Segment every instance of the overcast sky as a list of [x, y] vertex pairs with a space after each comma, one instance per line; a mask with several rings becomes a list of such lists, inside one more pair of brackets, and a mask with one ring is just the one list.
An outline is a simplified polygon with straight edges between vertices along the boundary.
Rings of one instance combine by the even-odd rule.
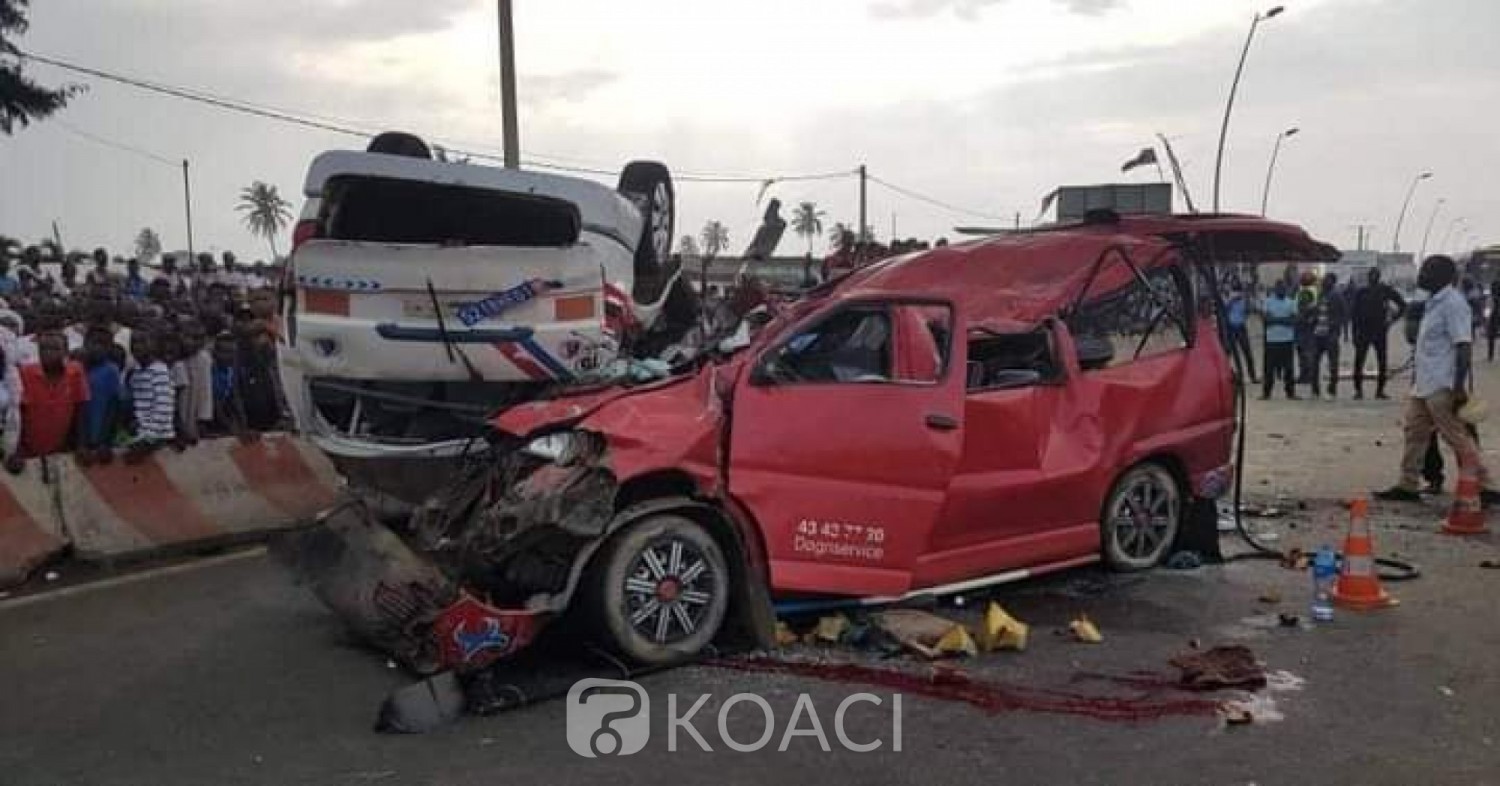
[[[1057, 185], [1156, 179], [1150, 166], [1122, 176], [1118, 166], [1161, 132], [1172, 138], [1199, 206], [1209, 203], [1215, 145], [1225, 94], [1250, 18], [1268, 2], [1165, 0], [516, 0], [523, 153], [613, 170], [632, 158], [658, 158], [679, 172], [764, 176], [853, 170], [860, 162], [885, 181], [988, 215], [1034, 217], [1041, 197]], [[1446, 198], [1432, 230], [1432, 248], [1452, 229], [1450, 246], [1471, 227], [1483, 242], [1500, 242], [1500, 59], [1493, 54], [1500, 13], [1497, 0], [1290, 0], [1285, 14], [1262, 24], [1249, 59], [1230, 133], [1223, 186], [1225, 209], [1257, 212], [1272, 141], [1288, 125], [1302, 129], [1283, 149], [1269, 213], [1302, 223], [1322, 239], [1352, 248], [1356, 223], [1374, 224], [1374, 244], [1387, 249], [1403, 194], [1414, 173], [1430, 168], [1402, 232], [1402, 246], [1415, 251], [1438, 198]], [[407, 129], [458, 148], [500, 148], [493, 0], [35, 0], [25, 49], [97, 68], [379, 128]], [[34, 65], [30, 72], [48, 84], [74, 79], [90, 86], [65, 112], [0, 141], [0, 232], [33, 241], [58, 221], [68, 247], [127, 250], [141, 226], [155, 227], [169, 249], [185, 246], [180, 171], [151, 158], [94, 142], [90, 135], [192, 164], [196, 244], [254, 259], [267, 253], [233, 212], [237, 190], [257, 178], [274, 184], [300, 207], [301, 180], [311, 156], [324, 149], [362, 147], [360, 140], [236, 114]], [[707, 218], [724, 220], [738, 252], [759, 220], [756, 185], [682, 183], [678, 234], [696, 234]], [[985, 219], [934, 207], [871, 184], [870, 219], [878, 233], [931, 238]], [[856, 220], [857, 184], [849, 179], [776, 185], [769, 193], [789, 203], [812, 199], [828, 212], [827, 223]], [[790, 232], [782, 252], [806, 249]]]

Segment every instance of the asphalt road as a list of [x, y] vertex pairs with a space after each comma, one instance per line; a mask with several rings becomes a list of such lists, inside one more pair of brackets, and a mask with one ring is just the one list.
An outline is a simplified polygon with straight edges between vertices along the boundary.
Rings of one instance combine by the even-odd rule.
[[[1274, 611], [1304, 612], [1305, 577], [1264, 561], [1120, 578], [1089, 569], [1002, 589], [998, 596], [1011, 612], [1034, 625], [1027, 652], [993, 654], [962, 664], [971, 674], [1011, 686], [1106, 698], [1134, 693], [1087, 674], [1171, 673], [1165, 660], [1190, 642], [1248, 644], [1268, 666], [1305, 681], [1299, 689], [1263, 691], [1283, 719], [1227, 728], [1215, 717], [1177, 715], [1131, 723], [1022, 709], [988, 712], [961, 702], [902, 695], [901, 751], [892, 751], [891, 687], [846, 685], [817, 679], [694, 667], [648, 677], [653, 733], [643, 752], [625, 758], [587, 760], [566, 743], [564, 701], [488, 718], [471, 717], [426, 736], [389, 736], [371, 731], [378, 703], [407, 678], [349, 640], [311, 596], [262, 555], [0, 608], [0, 782], [7, 784], [244, 784], [747, 783], [950, 783], [1169, 784], [1281, 783], [1500, 784], [1500, 674], [1495, 599], [1500, 572], [1478, 568], [1479, 560], [1497, 558], [1496, 539], [1460, 542], [1429, 533], [1440, 511], [1435, 508], [1397, 517], [1382, 509], [1376, 522], [1381, 548], [1419, 558], [1429, 576], [1390, 588], [1404, 601], [1399, 609], [1361, 616], [1343, 614], [1334, 624], [1316, 629], [1274, 628]], [[764, 694], [775, 713], [773, 745], [757, 753], [728, 751], [713, 719], [724, 699], [741, 690]], [[666, 697], [677, 694], [680, 713], [707, 692], [713, 696], [695, 723], [715, 752], [701, 752], [683, 734], [676, 753], [666, 745]], [[793, 738], [784, 753], [774, 749], [805, 691], [834, 750], [825, 754], [813, 737]], [[844, 722], [855, 741], [884, 740], [875, 753], [846, 752], [834, 734], [835, 710], [845, 697], [861, 690], [887, 698], [884, 706], [856, 705]], [[1338, 510], [1317, 507], [1281, 524], [1286, 540], [1338, 538]], [[1055, 634], [1078, 611], [1088, 612], [1104, 630], [1105, 643], [1088, 646]], [[728, 730], [741, 742], [753, 741], [765, 725], [751, 705], [732, 711]], [[1283, 596], [1279, 605], [1259, 601], [1268, 592]]]

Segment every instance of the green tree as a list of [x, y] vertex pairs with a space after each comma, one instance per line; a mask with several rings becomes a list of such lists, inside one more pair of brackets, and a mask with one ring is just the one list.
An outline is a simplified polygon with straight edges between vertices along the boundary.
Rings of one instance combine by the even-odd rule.
[[813, 249], [813, 241], [822, 234], [823, 226], [822, 220], [826, 213], [818, 209], [816, 203], [809, 201], [804, 201], [799, 203], [793, 212], [791, 224], [797, 234], [806, 238], [808, 245], [808, 253], [811, 254]]
[[143, 265], [153, 260], [161, 253], [162, 247], [159, 236], [153, 229], [146, 227], [139, 232], [135, 240], [135, 256]]
[[701, 241], [702, 249], [705, 259], [713, 259], [728, 246], [730, 240], [728, 228], [717, 220], [710, 220], [705, 225], [701, 233]]
[[280, 196], [276, 187], [261, 181], [255, 181], [249, 186], [243, 189], [236, 209], [244, 213], [243, 220], [251, 233], [266, 238], [270, 246], [273, 262], [278, 256], [275, 243], [275, 236], [290, 223], [292, 218], [291, 203]]
[[83, 89], [80, 85], [68, 84], [58, 88], [47, 88], [29, 79], [23, 72], [24, 59], [14, 40], [26, 32], [29, 26], [27, 15], [29, 0], [0, 0], [0, 132], [8, 135], [36, 120], [46, 118], [66, 105], [69, 99]]

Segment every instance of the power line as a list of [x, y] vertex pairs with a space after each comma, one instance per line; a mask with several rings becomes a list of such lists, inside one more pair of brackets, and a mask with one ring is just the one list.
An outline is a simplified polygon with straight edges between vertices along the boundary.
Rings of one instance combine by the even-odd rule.
[[872, 175], [868, 175], [869, 180], [907, 197], [958, 213], [991, 220], [1006, 221], [1007, 217], [991, 214], [959, 206], [894, 184]]
[[[77, 64], [50, 57], [17, 50], [20, 57], [76, 73], [219, 108], [323, 131], [362, 138], [369, 138], [377, 133], [371, 124], [265, 105], [190, 88], [154, 82]], [[852, 170], [842, 172], [761, 176], [737, 174], [675, 173], [673, 178], [685, 182], [762, 184], [767, 183], [834, 179], [854, 175]], [[618, 176], [620, 170], [563, 163], [564, 157], [530, 153], [523, 162], [536, 167], [565, 172], [612, 177]], [[446, 150], [457, 155], [499, 162], [503, 160], [502, 154], [485, 151], [484, 147], [459, 141], [464, 145], [480, 149], [464, 149], [443, 145]]]
[[182, 162], [172, 160], [152, 152], [121, 142], [102, 137], [75, 126], [60, 118], [53, 117], [52, 121], [67, 131], [80, 137], [98, 144], [141, 156], [170, 167], [176, 168], [180, 166]]

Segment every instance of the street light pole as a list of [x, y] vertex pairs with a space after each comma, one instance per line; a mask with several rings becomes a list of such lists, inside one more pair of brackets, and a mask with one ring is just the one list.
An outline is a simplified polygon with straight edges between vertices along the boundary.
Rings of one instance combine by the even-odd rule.
[[1461, 224], [1467, 222], [1467, 217], [1459, 216], [1453, 218], [1446, 229], [1439, 246], [1440, 249], [1449, 249], [1448, 243], [1455, 229]]
[[1264, 217], [1267, 213], [1269, 189], [1271, 185], [1273, 173], [1276, 165], [1281, 145], [1284, 140], [1299, 133], [1299, 128], [1291, 127], [1279, 134], [1276, 140], [1267, 170], [1263, 193], [1260, 215]]
[[497, 6], [503, 133], [503, 160], [505, 169], [520, 169], [516, 87], [514, 28], [512, 18], [512, 0], [497, 0]]
[[1446, 200], [1445, 198], [1439, 198], [1436, 202], [1425, 229], [1420, 251], [1418, 257], [1419, 261], [1425, 259], [1428, 242], [1433, 225], [1440, 211]]
[[1218, 142], [1213, 185], [1213, 212], [1220, 212], [1220, 186], [1223, 158], [1227, 131], [1238, 86], [1246, 60], [1256, 29], [1261, 22], [1275, 17], [1284, 11], [1284, 6], [1276, 6], [1263, 13], [1257, 12], [1253, 20], [1240, 56], [1227, 99]]
[[1433, 176], [1433, 172], [1427, 171], [1419, 174], [1414, 178], [1407, 192], [1400, 211], [1393, 235], [1392, 252], [1396, 253], [1400, 251], [1399, 241], [1401, 229], [1412, 198], [1419, 183], [1424, 180], [1429, 179]]
[[182, 168], [186, 225], [186, 232], [188, 256], [188, 266], [194, 265], [194, 249], [192, 223], [191, 198], [189, 175], [189, 161], [185, 157], [182, 161]]

